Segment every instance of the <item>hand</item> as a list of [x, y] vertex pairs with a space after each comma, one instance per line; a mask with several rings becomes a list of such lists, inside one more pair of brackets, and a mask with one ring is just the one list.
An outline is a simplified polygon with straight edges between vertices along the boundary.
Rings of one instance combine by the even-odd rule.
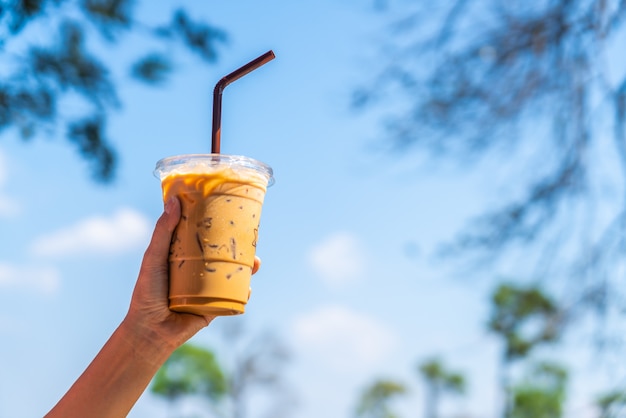
[[[169, 310], [168, 305], [168, 255], [173, 232], [180, 218], [181, 212], [180, 203], [177, 198], [172, 198], [167, 201], [164, 212], [158, 220], [150, 243], [145, 253], [136, 285], [132, 297], [130, 307], [124, 322], [128, 323], [134, 331], [142, 334], [149, 338], [159, 338], [174, 350], [211, 322], [215, 316], [211, 315], [203, 316], [185, 313], [180, 313]], [[260, 266], [260, 259], [255, 257], [252, 273], [256, 273]]]
[[[213, 316], [201, 316], [170, 311], [168, 307], [168, 254], [173, 232], [181, 216], [180, 202], [173, 197], [165, 206], [165, 211], [157, 222], [151, 241], [145, 253], [128, 312], [125, 318], [90, 364], [68, 391], [46, 416], [46, 418], [78, 417], [121, 417], [127, 415], [155, 374], [175, 349], [212, 321]], [[261, 261], [255, 257], [253, 273], [257, 272]]]

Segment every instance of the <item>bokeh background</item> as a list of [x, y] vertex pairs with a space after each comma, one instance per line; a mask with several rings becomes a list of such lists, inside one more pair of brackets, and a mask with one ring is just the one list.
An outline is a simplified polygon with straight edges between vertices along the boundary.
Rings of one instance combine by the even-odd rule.
[[[69, 45], [57, 39], [65, 18], [84, 24], [84, 49], [108, 69], [107, 78], [116, 87], [116, 99], [87, 100], [78, 86], [64, 85], [54, 116], [41, 119], [20, 100], [4, 101], [0, 161], [0, 418], [42, 417], [78, 377], [125, 315], [144, 249], [162, 208], [160, 183], [152, 174], [156, 161], [169, 155], [210, 152], [212, 91], [216, 82], [224, 75], [272, 48], [277, 58], [226, 88], [223, 101], [222, 152], [249, 156], [273, 166], [276, 182], [266, 194], [258, 250], [263, 266], [253, 278], [253, 294], [244, 316], [218, 319], [189, 342], [213, 353], [227, 376], [234, 376], [246, 359], [255, 359], [261, 373], [248, 381], [237, 418], [276, 417], [405, 417], [427, 416], [434, 404], [440, 417], [504, 417], [503, 369], [509, 377], [509, 384], [537, 389], [547, 417], [622, 416], [624, 373], [619, 286], [624, 281], [621, 261], [623, 185], [620, 159], [624, 112], [623, 3], [607, 1], [547, 2], [468, 6], [471, 2], [351, 1], [171, 1], [151, 2], [40, 1], [42, 9], [16, 23], [17, 1], [2, 6], [1, 92], [51, 79], [20, 72], [31, 46]], [[506, 357], [507, 340], [488, 326], [496, 305], [491, 296], [503, 281], [513, 286], [539, 286], [559, 314], [550, 317], [554, 338], [545, 338], [528, 354]], [[442, 244], [453, 241], [474, 218], [533, 196], [542, 204], [538, 176], [550, 178], [552, 161], [574, 161], [580, 177], [562, 178], [563, 194], [555, 196], [537, 212], [516, 212], [524, 225], [512, 251], [504, 233], [516, 217], [488, 218], [494, 244], [481, 248], [483, 259], [438, 255]], [[131, 413], [132, 417], [235, 416], [231, 397], [214, 403], [196, 394], [168, 400], [148, 389]], [[185, 47], [185, 39], [154, 38], [150, 28], [170, 22], [178, 9], [194, 22], [217, 30], [208, 60]], [[468, 33], [485, 36], [510, 13], [511, 43], [529, 52], [523, 63], [489, 43], [465, 56], [466, 64], [440, 65], [446, 57], [471, 45]], [[585, 55], [600, 37], [566, 39], [564, 35], [587, 10], [596, 10], [606, 48]], [[65, 121], [89, 113], [107, 117], [102, 137], [84, 135], [67, 142]], [[105, 19], [99, 26], [84, 20], [80, 6], [108, 5], [133, 17], [120, 28]], [[573, 92], [564, 102], [584, 104], [569, 112], [553, 105], [556, 92], [529, 104], [522, 95], [495, 103], [512, 91], [533, 94], [549, 85], [557, 92]], [[421, 108], [427, 130], [389, 119], [389, 115], [406, 115], [407, 104], [425, 97], [440, 98]], [[117, 159], [110, 179], [97, 170], [102, 153], [90, 152], [89, 139], [105, 139]], [[528, 365], [539, 358], [568, 372], [565, 381], [549, 373], [528, 376]], [[453, 102], [463, 120], [450, 131], [435, 129], [433, 119], [446, 113]], [[520, 320], [520, 336], [543, 332], [543, 315], [533, 312]], [[153, 51], [159, 52], [144, 70], [145, 84], [128, 70], [133, 60]], [[442, 94], [429, 96], [419, 77], [428, 78], [433, 70], [450, 71], [434, 88]], [[610, 249], [594, 245], [609, 234], [616, 244], [610, 262], [601, 258]], [[447, 22], [455, 26], [435, 44], [424, 42]], [[494, 76], [491, 93], [471, 89], [484, 76]], [[588, 57], [604, 62], [610, 74], [598, 74]], [[563, 36], [563, 54], [543, 59]], [[542, 84], [549, 69], [563, 71], [552, 84]], [[479, 65], [501, 63], [499, 78]], [[525, 88], [516, 84], [520, 69], [529, 70]], [[614, 396], [603, 412], [597, 400], [606, 393]], [[493, 135], [495, 146], [479, 145], [485, 131]], [[450, 68], [477, 70], [465, 78]], [[568, 20], [547, 19], [569, 9]], [[546, 237], [528, 225], [557, 232]], [[568, 150], [567, 158], [559, 159], [557, 149]], [[558, 199], [571, 191], [577, 200]], [[555, 130], [547, 115], [560, 120]], [[603, 94], [616, 100], [607, 107]], [[597, 88], [602, 75], [608, 86]], [[562, 62], [579, 65], [564, 70]]]

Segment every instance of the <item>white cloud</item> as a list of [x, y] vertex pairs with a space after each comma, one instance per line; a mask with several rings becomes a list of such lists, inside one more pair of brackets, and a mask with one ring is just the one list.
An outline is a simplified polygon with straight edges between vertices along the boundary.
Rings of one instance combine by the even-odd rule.
[[88, 218], [66, 228], [38, 238], [32, 246], [33, 254], [47, 256], [60, 256], [74, 254], [119, 254], [139, 247], [146, 244], [150, 233], [150, 225], [146, 218], [141, 214], [131, 209], [122, 208], [109, 217], [95, 216]]
[[15, 200], [9, 197], [4, 195], [1, 190], [5, 183], [8, 177], [7, 160], [0, 149], [0, 217], [8, 217], [17, 215], [19, 212], [19, 206]]
[[347, 233], [341, 232], [331, 236], [311, 249], [308, 258], [310, 264], [318, 274], [322, 280], [333, 287], [337, 287], [354, 281], [360, 277], [365, 271], [365, 257], [356, 237]]
[[325, 361], [334, 369], [349, 370], [360, 370], [366, 367], [373, 366], [383, 360], [395, 347], [398, 340], [393, 332], [383, 324], [374, 318], [352, 311], [345, 307], [339, 306], [327, 306], [295, 319], [292, 324], [292, 332], [299, 350], [304, 350]]
[[57, 292], [60, 286], [60, 274], [56, 269], [49, 267], [22, 267], [0, 262], [0, 288], [15, 288], [27, 290], [34, 290], [44, 294], [53, 294]]

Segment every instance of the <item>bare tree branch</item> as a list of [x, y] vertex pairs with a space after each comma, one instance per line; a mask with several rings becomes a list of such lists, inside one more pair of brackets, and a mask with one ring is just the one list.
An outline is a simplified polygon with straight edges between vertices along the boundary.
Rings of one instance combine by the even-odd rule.
[[[569, 297], [578, 309], [589, 308], [594, 312], [602, 304], [626, 304], [621, 292], [615, 290], [626, 285], [621, 271], [626, 250], [626, 73], [615, 72], [613, 44], [626, 27], [626, 0], [547, 0], [538, 2], [450, 0], [438, 3], [439, 8], [408, 7], [405, 18], [395, 21], [389, 39], [390, 61], [368, 86], [356, 89], [353, 104], [357, 109], [383, 108], [388, 103], [394, 104], [382, 123], [395, 151], [413, 149], [429, 152], [434, 158], [449, 158], [459, 161], [478, 161], [481, 156], [503, 151], [502, 165], [511, 159], [526, 158], [522, 164], [529, 169], [517, 176], [508, 196], [473, 220], [444, 246], [442, 254], [481, 262], [473, 265], [486, 267], [514, 254], [555, 266], [548, 277], [568, 282], [571, 290]], [[597, 190], [598, 184], [608, 184], [620, 192], [606, 200]], [[571, 216], [576, 207], [588, 224]]]

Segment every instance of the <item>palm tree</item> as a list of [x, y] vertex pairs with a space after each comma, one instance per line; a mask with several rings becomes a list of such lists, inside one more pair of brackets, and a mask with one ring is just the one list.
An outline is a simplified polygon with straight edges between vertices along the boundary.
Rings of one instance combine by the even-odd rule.
[[437, 418], [438, 414], [438, 406], [440, 398], [443, 393], [464, 394], [466, 387], [465, 377], [459, 373], [447, 371], [439, 359], [431, 359], [426, 361], [419, 366], [419, 371], [423, 378], [427, 388], [425, 402], [425, 418]]
[[[564, 323], [562, 313], [554, 301], [539, 288], [535, 286], [522, 286], [513, 284], [503, 283], [497, 287], [492, 296], [492, 313], [487, 325], [489, 330], [502, 338], [504, 345], [500, 367], [500, 383], [504, 396], [503, 417], [507, 418], [511, 417], [512, 408], [511, 389], [508, 373], [509, 366], [515, 361], [524, 358], [537, 346], [541, 344], [552, 343], [559, 339]], [[528, 323], [535, 325], [533, 333], [525, 332]]]
[[355, 416], [359, 418], [398, 418], [391, 410], [390, 404], [393, 398], [406, 393], [406, 389], [403, 384], [392, 380], [379, 379], [375, 381], [364, 390], [356, 408]]

